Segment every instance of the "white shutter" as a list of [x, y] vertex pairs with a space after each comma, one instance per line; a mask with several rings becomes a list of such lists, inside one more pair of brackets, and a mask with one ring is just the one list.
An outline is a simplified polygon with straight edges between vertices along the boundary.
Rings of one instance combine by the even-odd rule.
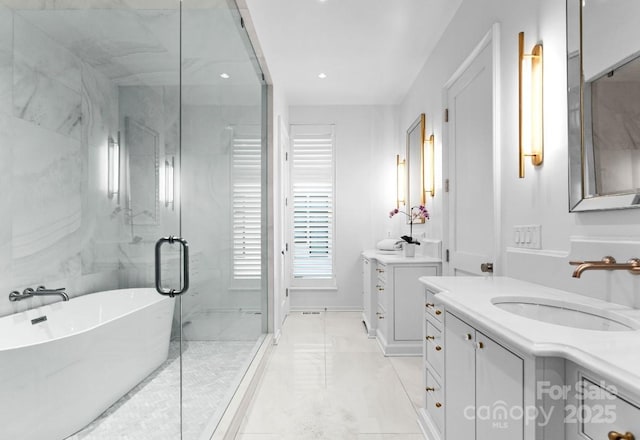
[[292, 285], [302, 285], [301, 280], [334, 280], [334, 167], [334, 135], [332, 126], [312, 126], [292, 125], [291, 187], [291, 230], [292, 234], [291, 247], [291, 265]]
[[232, 145], [232, 188], [233, 258], [233, 280], [259, 280], [261, 276], [261, 140], [259, 136], [246, 136], [234, 134]]

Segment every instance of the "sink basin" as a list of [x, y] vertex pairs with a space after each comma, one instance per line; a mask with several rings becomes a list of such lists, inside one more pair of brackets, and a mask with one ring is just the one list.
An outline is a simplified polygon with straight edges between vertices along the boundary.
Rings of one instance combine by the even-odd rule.
[[576, 328], [600, 331], [633, 331], [640, 328], [640, 323], [618, 314], [586, 306], [548, 299], [516, 297], [501, 297], [492, 299], [493, 305], [508, 312], [527, 318], [547, 323]]

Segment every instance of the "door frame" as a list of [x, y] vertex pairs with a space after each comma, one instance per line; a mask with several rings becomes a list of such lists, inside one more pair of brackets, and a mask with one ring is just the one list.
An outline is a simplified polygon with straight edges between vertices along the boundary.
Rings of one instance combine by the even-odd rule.
[[[494, 275], [500, 275], [504, 273], [502, 263], [503, 259], [500, 250], [502, 246], [502, 236], [501, 231], [502, 217], [501, 202], [502, 198], [501, 189], [501, 157], [500, 153], [501, 135], [500, 104], [501, 100], [500, 85], [500, 24], [495, 22], [469, 55], [456, 70], [443, 87], [443, 112], [447, 110], [449, 91], [455, 83], [464, 73], [486, 47], [491, 45], [492, 58], [491, 62], [492, 68], [492, 116], [493, 188], [494, 244], [493, 248], [494, 262]], [[443, 200], [443, 248], [449, 251], [451, 243], [451, 227], [450, 210], [452, 193], [447, 192]], [[443, 179], [448, 179], [450, 172], [449, 168], [450, 162], [450, 144], [449, 125], [443, 131], [443, 156], [442, 163]], [[443, 275], [454, 275], [452, 268], [446, 256], [443, 260]], [[443, 124], [449, 124], [446, 120]]]

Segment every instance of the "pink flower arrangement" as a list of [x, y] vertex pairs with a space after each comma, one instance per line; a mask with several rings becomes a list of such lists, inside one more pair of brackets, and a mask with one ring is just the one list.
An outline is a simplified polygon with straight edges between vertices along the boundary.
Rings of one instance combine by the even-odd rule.
[[392, 218], [395, 214], [401, 213], [409, 217], [410, 228], [410, 232], [409, 236], [401, 236], [402, 239], [409, 243], [414, 243], [418, 245], [420, 244], [419, 241], [414, 241], [412, 237], [412, 230], [413, 222], [418, 219], [425, 220], [431, 219], [429, 213], [424, 205], [420, 205], [411, 207], [410, 214], [395, 208], [389, 212], [389, 218]]

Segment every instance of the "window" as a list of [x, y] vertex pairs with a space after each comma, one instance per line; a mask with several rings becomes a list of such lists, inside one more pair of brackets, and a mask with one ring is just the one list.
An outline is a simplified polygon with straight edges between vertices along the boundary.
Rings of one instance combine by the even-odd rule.
[[260, 280], [262, 263], [261, 252], [261, 140], [259, 135], [241, 135], [235, 132], [232, 141], [232, 207], [233, 241], [232, 245], [233, 261], [233, 280]]
[[291, 270], [292, 286], [303, 286], [324, 287], [333, 286], [335, 277], [334, 272], [333, 244], [335, 218], [334, 211], [334, 130], [332, 126], [291, 125], [292, 155], [290, 162], [291, 234]]

